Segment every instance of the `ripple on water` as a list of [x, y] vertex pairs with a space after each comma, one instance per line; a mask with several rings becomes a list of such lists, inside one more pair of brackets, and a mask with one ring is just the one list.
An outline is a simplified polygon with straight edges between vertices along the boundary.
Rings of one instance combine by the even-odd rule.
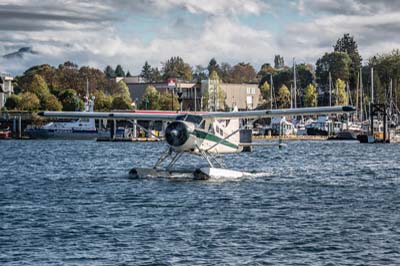
[[[400, 200], [399, 196], [400, 151], [397, 145], [363, 145], [339, 142], [290, 142], [287, 148], [257, 147], [253, 153], [224, 155], [228, 167], [253, 173], [249, 177], [234, 181], [226, 180], [216, 182], [182, 181], [163, 179], [129, 179], [127, 173], [133, 167], [150, 167], [155, 161], [154, 155], [160, 152], [160, 143], [101, 143], [81, 141], [2, 141], [0, 153], [0, 218], [0, 261], [1, 265], [227, 265], [397, 265], [400, 260], [398, 245], [400, 241]], [[183, 165], [201, 163], [197, 158], [188, 157]]]

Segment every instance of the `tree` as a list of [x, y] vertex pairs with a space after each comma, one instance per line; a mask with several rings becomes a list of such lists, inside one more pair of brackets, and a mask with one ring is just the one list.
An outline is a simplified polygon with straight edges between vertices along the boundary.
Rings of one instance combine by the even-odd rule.
[[336, 96], [336, 105], [340, 105], [338, 106], [344, 105], [348, 105], [348, 96], [346, 92], [346, 83], [340, 79], [337, 79], [336, 81], [336, 85], [338, 89], [338, 93]]
[[284, 85], [283, 85], [279, 88], [277, 98], [277, 102], [278, 108], [286, 108], [290, 107], [291, 97], [289, 89]]
[[284, 59], [283, 57], [279, 55], [275, 55], [274, 62], [274, 68], [279, 70], [284, 68]]
[[251, 64], [249, 63], [243, 63], [243, 62], [234, 66], [232, 72], [232, 82], [237, 83], [246, 83], [255, 82], [256, 80], [256, 74], [255, 70]]
[[121, 97], [115, 97], [112, 102], [112, 109], [117, 110], [127, 110], [131, 109], [131, 104], [129, 100], [125, 98]]
[[126, 75], [126, 77], [132, 77], [132, 76], [129, 70], [128, 71]]
[[15, 110], [19, 107], [21, 99], [21, 96], [13, 94], [8, 97], [5, 103], [5, 108], [6, 106], [7, 110]]
[[206, 80], [207, 79], [206, 68], [201, 65], [196, 65], [195, 70], [193, 76], [193, 77], [196, 81], [200, 83], [202, 80]]
[[213, 110], [213, 111], [220, 110], [224, 110], [225, 108], [225, 94], [222, 88], [221, 87], [221, 81], [216, 71], [213, 71], [209, 76], [205, 94], [203, 96], [203, 102], [205, 103], [206, 109]]
[[131, 97], [130, 96], [129, 88], [126, 83], [122, 80], [118, 82], [116, 87], [113, 91], [112, 96], [115, 97], [120, 97], [124, 98], [128, 100], [130, 100]]
[[115, 77], [116, 75], [115, 70], [110, 66], [108, 64], [104, 71], [105, 74], [107, 79], [110, 79]]
[[270, 84], [266, 81], [258, 88], [260, 88], [260, 92], [263, 99], [264, 99], [264, 104], [262, 105], [266, 108], [271, 108], [271, 101], [273, 101], [273, 99], [271, 99], [271, 89]]
[[327, 53], [321, 58], [317, 60], [316, 67], [316, 72], [317, 80], [318, 84], [326, 89], [328, 88], [329, 78], [329, 72], [331, 73], [332, 81], [340, 79], [346, 82], [349, 81], [350, 72], [349, 68], [351, 63], [351, 60], [347, 53], [339, 52], [333, 52], [331, 53]]
[[[177, 109], [178, 109], [180, 105], [178, 100], [177, 97], [173, 97], [172, 99], [172, 95], [173, 94], [165, 92], [167, 93], [161, 93], [160, 96], [159, 101], [159, 105], [161, 110], [171, 110], [172, 104], [176, 110]], [[173, 105], [172, 103], [173, 100]], [[174, 109], [173, 111], [175, 111]]]
[[95, 95], [95, 99], [94, 110], [97, 111], [109, 111], [112, 109], [112, 105], [113, 97], [109, 95], [106, 95], [103, 91], [97, 90], [96, 89], [93, 93], [94, 97]]
[[362, 58], [359, 53], [358, 48], [358, 46], [352, 35], [351, 37], [349, 33], [345, 33], [343, 37], [339, 38], [334, 46], [334, 51], [337, 52], [344, 52], [348, 54], [351, 60], [351, 62], [349, 68], [350, 72], [349, 75], [349, 79], [350, 87], [355, 88], [357, 83], [357, 73], [358, 73], [361, 66]]
[[147, 86], [142, 97], [142, 109], [144, 109], [149, 110], [147, 109], [154, 110], [159, 110], [161, 109], [160, 104], [160, 94], [154, 86], [150, 85], [151, 86]]
[[223, 62], [222, 64], [221, 62], [220, 73], [219, 75], [222, 81], [222, 82], [227, 83], [231, 83], [232, 81], [232, 73], [233, 69], [231, 65], [228, 63]]
[[76, 91], [72, 89], [67, 89], [61, 93], [59, 98], [61, 102], [63, 107], [62, 110], [65, 111], [71, 111], [82, 110], [84, 106], [84, 104], [82, 100], [78, 98]]
[[115, 68], [115, 73], [116, 77], [125, 77], [125, 73], [121, 65], [117, 65], [116, 70]]
[[309, 84], [306, 88], [305, 90], [304, 101], [304, 106], [307, 107], [316, 107], [318, 102], [317, 99], [318, 94], [314, 85], [313, 84]]
[[259, 72], [257, 74], [257, 79], [260, 80], [264, 77], [266, 76], [270, 77], [270, 75], [275, 73], [276, 72], [275, 68], [274, 68], [270, 65], [272, 64], [266, 63], [262, 65]]
[[140, 76], [148, 81], [152, 80], [151, 79], [151, 74], [152, 74], [151, 72], [152, 68], [150, 64], [146, 61], [145, 62], [145, 63], [142, 68], [142, 70]]
[[34, 93], [30, 92], [26, 92], [22, 93], [20, 102], [19, 103], [18, 108], [19, 110], [30, 111], [35, 111], [39, 110], [40, 106], [40, 101], [38, 97]]
[[178, 56], [179, 57], [171, 57], [170, 59], [163, 63], [163, 69], [162, 67], [163, 77], [165, 80], [169, 78], [177, 78], [182, 79], [187, 81], [191, 81], [192, 79], [192, 69], [189, 64], [185, 63], [182, 58]]
[[31, 81], [24, 90], [26, 92], [30, 92], [35, 94], [40, 99], [42, 99], [49, 94], [50, 94], [50, 92], [46, 82], [43, 78], [43, 77], [37, 74], [34, 74]]
[[57, 98], [57, 97], [52, 94], [47, 94], [41, 101], [41, 108], [42, 110], [53, 111], [61, 111], [63, 106]]
[[149, 80], [147, 81], [152, 82], [158, 82], [162, 80], [162, 76], [158, 68], [157, 67], [155, 68], [151, 68]]
[[219, 75], [220, 71], [220, 68], [215, 58], [212, 58], [209, 63], [207, 68], [209, 76], [213, 71], [214, 71], [218, 73]]

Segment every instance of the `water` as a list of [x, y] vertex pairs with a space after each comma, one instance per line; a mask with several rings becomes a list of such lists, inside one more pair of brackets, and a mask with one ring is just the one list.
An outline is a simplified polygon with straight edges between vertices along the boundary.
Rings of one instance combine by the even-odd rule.
[[[226, 155], [226, 163], [236, 169], [257, 170], [253, 177], [234, 181], [181, 181], [162, 179], [133, 180], [126, 175], [133, 166], [151, 166], [156, 160], [155, 156], [164, 146], [159, 143], [99, 143], [86, 141], [0, 141], [0, 265], [388, 265], [400, 265], [400, 145], [365, 145], [341, 142], [291, 142], [285, 150], [268, 147], [257, 147], [253, 153]], [[186, 163], [200, 163], [194, 159], [186, 158]]]

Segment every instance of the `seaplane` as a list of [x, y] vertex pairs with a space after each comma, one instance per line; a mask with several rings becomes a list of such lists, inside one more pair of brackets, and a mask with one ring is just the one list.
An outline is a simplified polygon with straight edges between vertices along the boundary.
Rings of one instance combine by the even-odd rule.
[[[245, 144], [240, 142], [240, 131], [261, 118], [286, 117], [327, 114], [341, 114], [354, 112], [355, 108], [351, 106], [336, 106], [334, 107], [318, 107], [264, 110], [222, 112], [161, 114], [126, 112], [55, 112], [49, 111], [37, 113], [41, 116], [46, 117], [69, 118], [89, 118], [115, 120], [125, 120], [136, 124], [139, 121], [166, 121], [168, 124], [165, 129], [165, 140], [168, 145], [165, 151], [161, 152], [159, 157], [152, 168], [132, 168], [129, 173], [131, 177], [137, 178], [158, 177], [170, 177], [177, 173], [190, 173], [194, 179], [201, 179], [238, 178], [245, 177], [248, 173], [236, 170], [228, 169], [222, 160], [216, 156], [220, 154], [235, 153], [242, 152], [244, 147], [251, 144]], [[180, 169], [174, 167], [184, 154], [188, 154], [201, 157], [205, 161], [207, 166], [198, 168], [192, 167], [189, 171]]]

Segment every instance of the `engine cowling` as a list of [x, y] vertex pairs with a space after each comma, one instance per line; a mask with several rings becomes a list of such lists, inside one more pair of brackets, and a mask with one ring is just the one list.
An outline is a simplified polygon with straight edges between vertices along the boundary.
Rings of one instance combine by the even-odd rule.
[[165, 138], [168, 144], [177, 150], [190, 150], [195, 148], [195, 141], [191, 133], [194, 131], [194, 126], [182, 121], [174, 121], [168, 125], [165, 131]]

